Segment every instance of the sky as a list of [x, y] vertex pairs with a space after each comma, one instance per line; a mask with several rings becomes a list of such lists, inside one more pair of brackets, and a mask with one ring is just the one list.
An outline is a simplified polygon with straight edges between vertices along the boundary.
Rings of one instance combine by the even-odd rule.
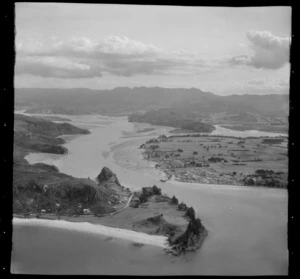
[[290, 73], [289, 52], [291, 41], [291, 7], [254, 7], [244, 8], [129, 5], [49, 3], [15, 3], [15, 24], [16, 33], [15, 42], [16, 55], [15, 74], [15, 87], [50, 88], [72, 88], [111, 89], [119, 87], [157, 86], [171, 88], [197, 88], [220, 95], [245, 94], [288, 94]]

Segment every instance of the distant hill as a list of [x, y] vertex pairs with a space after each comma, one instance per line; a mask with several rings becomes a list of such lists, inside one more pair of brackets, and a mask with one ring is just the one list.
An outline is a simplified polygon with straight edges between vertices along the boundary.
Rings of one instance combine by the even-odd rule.
[[278, 116], [287, 116], [289, 107], [289, 95], [242, 95], [220, 96], [194, 88], [187, 89], [181, 88], [174, 89], [155, 87], [139, 87], [133, 88], [123, 87], [119, 87], [111, 90], [93, 90], [84, 88], [66, 89], [49, 89], [31, 88], [15, 89], [15, 104], [17, 108], [25, 108], [28, 112], [35, 113], [80, 114], [90, 114], [121, 115], [125, 116], [134, 113], [143, 112], [165, 108], [174, 108], [196, 113], [200, 117], [204, 117], [210, 114], [223, 112], [234, 113], [251, 113], [263, 115]]
[[63, 123], [59, 124], [41, 118], [25, 116], [26, 115], [15, 114], [14, 121], [14, 150], [15, 156], [20, 149], [29, 152], [42, 152], [49, 153], [62, 154], [66, 153], [66, 149], [60, 144], [65, 143], [63, 139], [56, 137], [65, 134], [87, 134], [91, 133], [88, 130], [79, 128], [72, 125], [68, 123]]
[[143, 114], [133, 114], [129, 116], [129, 122], [137, 122], [148, 123], [152, 124], [157, 125], [169, 126], [195, 132], [212, 132], [215, 128], [211, 125], [207, 123], [202, 123], [201, 120], [196, 120], [198, 116], [194, 113], [187, 112], [182, 109], [163, 108], [165, 109], [152, 110], [147, 112]]
[[[85, 208], [90, 208], [94, 214], [105, 214], [115, 211], [114, 205], [119, 204], [120, 200], [115, 196], [124, 190], [118, 181], [116, 176], [107, 168], [103, 168], [101, 184], [90, 179], [78, 178], [59, 172], [58, 168], [52, 165], [48, 165], [43, 163], [29, 164], [24, 156], [31, 152], [43, 152], [57, 154], [63, 154], [67, 152], [66, 148], [61, 146], [65, 140], [56, 137], [63, 134], [90, 134], [88, 130], [82, 129], [66, 123], [58, 124], [41, 118], [15, 114], [14, 123], [14, 144], [13, 177], [13, 212], [21, 214], [40, 213], [42, 209], [49, 213], [59, 213], [73, 215], [83, 214], [81, 204]], [[111, 174], [105, 176], [103, 173]], [[113, 175], [115, 180], [111, 180]]]

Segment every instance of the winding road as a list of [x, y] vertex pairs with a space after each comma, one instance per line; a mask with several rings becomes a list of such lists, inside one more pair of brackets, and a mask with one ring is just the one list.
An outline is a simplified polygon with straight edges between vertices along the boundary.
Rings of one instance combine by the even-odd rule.
[[128, 207], [130, 203], [132, 198], [133, 198], [134, 194], [132, 194], [129, 198], [126, 205], [124, 205], [126, 206], [116, 211], [109, 214], [107, 215], [111, 215], [111, 216], [116, 214], [124, 210]]

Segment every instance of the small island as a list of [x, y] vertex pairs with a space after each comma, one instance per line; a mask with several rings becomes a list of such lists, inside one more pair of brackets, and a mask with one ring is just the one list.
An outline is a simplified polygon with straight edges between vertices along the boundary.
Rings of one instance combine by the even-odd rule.
[[[65, 142], [56, 136], [64, 134], [89, 134], [87, 130], [77, 128], [69, 123], [58, 124], [40, 118], [16, 115], [15, 120], [14, 162], [13, 183], [13, 210], [15, 218], [34, 218], [54, 220], [64, 220], [72, 222], [88, 222], [105, 226], [141, 232], [150, 235], [159, 235], [167, 237], [169, 244], [165, 252], [175, 255], [195, 250], [200, 247], [208, 232], [196, 216], [194, 209], [181, 202], [174, 196], [172, 198], [162, 193], [160, 188], [155, 185], [142, 188], [141, 191], [133, 192], [123, 186], [118, 179], [116, 174], [106, 167], [102, 168], [98, 176], [94, 179], [77, 178], [61, 173], [55, 166], [39, 163], [31, 165], [23, 157], [30, 152], [44, 152], [62, 154], [68, 151], [60, 145]], [[134, 246], [142, 248], [143, 244], [134, 242]]]

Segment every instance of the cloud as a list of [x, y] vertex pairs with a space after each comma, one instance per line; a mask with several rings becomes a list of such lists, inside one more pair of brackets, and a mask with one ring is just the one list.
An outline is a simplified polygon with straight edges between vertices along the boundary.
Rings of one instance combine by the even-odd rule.
[[104, 53], [114, 53], [132, 55], [149, 55], [156, 54], [162, 52], [162, 50], [152, 44], [144, 44], [144, 43], [132, 40], [125, 36], [117, 37], [119, 36], [110, 36], [105, 39], [104, 40], [103, 44], [100, 45], [98, 50]]
[[33, 56], [25, 57], [27, 56], [17, 59], [16, 68], [15, 70], [16, 74], [30, 74], [43, 77], [57, 77], [74, 78], [97, 77], [102, 77], [101, 69], [94, 66], [70, 60], [70, 59], [62, 57], [57, 57], [45, 56], [46, 57]]
[[252, 66], [256, 68], [273, 69], [277, 69], [281, 68], [286, 65], [289, 61], [290, 43], [290, 37], [280, 37], [274, 36], [271, 32], [267, 31], [250, 31], [246, 34], [250, 44], [249, 46], [253, 53], [253, 55], [245, 55], [235, 56], [227, 60], [227, 64], [235, 66], [236, 65], [245, 65]]
[[168, 53], [152, 44], [147, 44], [130, 39], [125, 36], [109, 36], [100, 41], [96, 41], [83, 37], [75, 37], [65, 40], [60, 40], [54, 37], [42, 42], [21, 42], [17, 44], [16, 73], [23, 74], [29, 74], [46, 77], [46, 76], [57, 77], [83, 78], [88, 77], [100, 77], [106, 73], [126, 77], [138, 75], [149, 75], [153, 74], [166, 75], [175, 73], [184, 75], [194, 73], [197, 69], [201, 69], [206, 65], [204, 61], [197, 58], [196, 54], [182, 50]]
[[248, 64], [249, 58], [247, 55], [238, 55], [240, 56], [235, 56], [230, 58], [227, 60], [225, 61], [231, 65], [241, 65]]
[[281, 79], [262, 78], [260, 79], [254, 79], [242, 81], [239, 81], [235, 82], [236, 87], [243, 92], [252, 92], [258, 94], [262, 94], [260, 93], [267, 94], [265, 93], [274, 94], [288, 94], [289, 92], [289, 83], [287, 80]]
[[161, 52], [161, 49], [158, 48], [151, 44], [148, 45], [138, 41], [132, 40], [125, 36], [109, 36], [100, 41], [94, 41], [88, 38], [84, 37], [73, 37], [63, 41], [55, 37], [53, 37], [43, 42], [39, 41], [35, 42], [22, 42], [17, 45], [17, 52], [23, 52], [28, 54], [41, 55], [53, 54], [60, 55], [67, 55], [69, 54], [74, 55], [77, 53], [78, 55], [83, 54], [87, 55], [88, 54], [92, 55], [103, 54], [110, 54], [131, 55], [135, 56], [151, 54]]

